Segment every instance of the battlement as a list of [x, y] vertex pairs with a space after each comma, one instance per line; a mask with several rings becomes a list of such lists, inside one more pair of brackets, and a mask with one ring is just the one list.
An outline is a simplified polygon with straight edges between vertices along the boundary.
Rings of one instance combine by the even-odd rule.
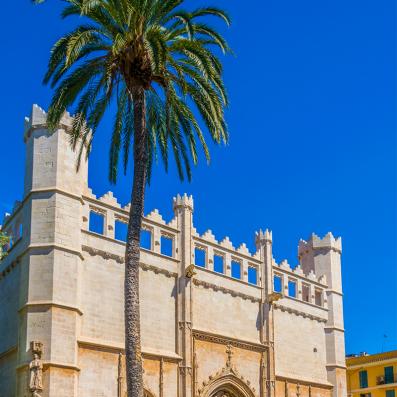
[[[260, 251], [264, 243], [272, 243], [273, 239], [272, 230], [260, 230], [255, 233], [256, 251], [252, 254], [245, 243], [241, 243], [237, 248], [228, 236], [218, 240], [210, 228], [200, 235], [193, 225], [191, 233], [191, 262], [199, 269], [205, 270], [219, 276], [224, 276], [258, 287], [262, 286], [261, 273], [262, 261]], [[173, 200], [174, 217], [168, 223], [162, 216], [158, 209], [154, 209], [143, 217], [143, 230], [150, 233], [150, 244], [145, 249], [159, 255], [168, 256], [177, 261], [181, 259], [177, 247], [177, 236], [180, 232], [177, 220], [179, 207], [193, 211], [193, 197], [186, 194], [177, 195]], [[108, 239], [116, 241], [116, 222], [127, 224], [130, 207], [129, 203], [123, 206], [119, 203], [113, 192], [109, 191], [100, 197], [96, 196], [91, 189], [86, 186], [83, 190], [82, 195], [83, 209], [82, 230], [91, 233], [97, 234], [90, 229], [90, 212], [95, 213], [103, 217], [103, 235]], [[292, 267], [286, 259], [278, 263], [273, 259], [273, 270], [275, 277], [280, 277], [282, 281], [281, 293], [286, 297], [291, 297], [288, 293], [288, 282], [297, 282], [298, 288], [295, 299], [302, 299], [301, 285], [309, 285], [311, 291], [320, 290], [322, 295], [327, 287], [327, 280], [324, 274], [316, 275], [313, 269], [306, 271], [299, 265]], [[308, 242], [301, 240], [299, 244], [299, 253], [311, 246], [317, 248], [331, 245], [340, 247], [340, 239], [336, 239], [330, 234], [321, 239], [314, 234]], [[11, 222], [13, 214], [6, 217], [7, 230], [14, 232], [21, 222], [20, 217]], [[170, 254], [164, 255], [162, 246], [164, 237], [171, 240], [172, 249]], [[222, 261], [222, 270], [217, 269], [215, 263], [215, 256]], [[239, 277], [233, 274], [233, 267], [239, 267], [238, 273]], [[320, 306], [326, 306], [326, 300], [323, 296]], [[314, 301], [314, 295], [307, 298], [307, 303]], [[248, 275], [249, 271], [256, 276], [250, 279]], [[21, 208], [20, 202], [16, 207], [16, 213]], [[199, 262], [198, 254], [201, 254], [201, 262]]]
[[[57, 185], [62, 181], [61, 191], [72, 192], [82, 204], [81, 231], [94, 236], [99, 234], [91, 229], [91, 213], [95, 214], [102, 224], [100, 233], [105, 237], [108, 245], [113, 241], [120, 247], [120, 224], [126, 229], [131, 204], [121, 205], [111, 190], [98, 198], [87, 185], [87, 174], [73, 181], [75, 170], [73, 166], [65, 173], [65, 166], [55, 170], [58, 158], [73, 162], [74, 158], [72, 152], [68, 152], [67, 157], [63, 157], [68, 149], [63, 146], [68, 141], [61, 129], [72, 125], [73, 117], [66, 112], [61, 121], [61, 128], [58, 133], [61, 144], [51, 138], [43, 137], [37, 145], [37, 149], [32, 149], [32, 164], [36, 165], [37, 182], [41, 182], [43, 173], [49, 175], [48, 170], [56, 176], [52, 179]], [[191, 255], [190, 262], [198, 269], [204, 270], [217, 276], [221, 276], [259, 287], [263, 285], [263, 257], [260, 252], [266, 246], [271, 248], [273, 240], [272, 230], [266, 229], [255, 233], [256, 252], [250, 252], [246, 244], [242, 242], [237, 248], [227, 235], [219, 240], [210, 229], [199, 235], [192, 222], [189, 233], [191, 246], [188, 251]], [[183, 260], [178, 246], [181, 232], [178, 220], [185, 210], [194, 212], [194, 201], [191, 195], [176, 195], [172, 201], [174, 216], [168, 223], [156, 208], [143, 217], [142, 228], [149, 236], [149, 241], [143, 250], [177, 261]], [[301, 284], [310, 285], [312, 290], [319, 289], [323, 291], [327, 286], [327, 278], [322, 270], [317, 275], [314, 267], [303, 264], [293, 267], [285, 260], [277, 264], [273, 258], [272, 269], [275, 276], [280, 276], [283, 281], [282, 294], [289, 296], [285, 289], [289, 282], [296, 282], [300, 289]], [[308, 241], [300, 240], [298, 252], [300, 258], [315, 250], [329, 248], [341, 252], [341, 238], [335, 239], [330, 232], [322, 239], [313, 234]], [[37, 105], [33, 105], [30, 117], [25, 119], [25, 141], [34, 129], [46, 128], [47, 113]], [[18, 215], [21, 206], [20, 202], [5, 220], [5, 228], [10, 234], [18, 236], [22, 216]], [[48, 182], [49, 190], [56, 187], [52, 182]], [[28, 189], [25, 193], [24, 203], [30, 193]], [[167, 245], [171, 247], [166, 254], [164, 247]], [[301, 299], [297, 291], [296, 299]], [[57, 176], [64, 172], [61, 179]], [[52, 158], [46, 159], [46, 155]], [[69, 185], [73, 188], [68, 190]]]
[[300, 240], [298, 247], [298, 256], [302, 256], [306, 254], [312, 250], [318, 250], [331, 249], [340, 253], [342, 252], [342, 244], [341, 237], [335, 238], [331, 232], [329, 232], [322, 238], [313, 233], [308, 241]]
[[175, 211], [180, 208], [186, 208], [191, 210], [192, 212], [194, 208], [193, 199], [194, 198], [190, 195], [189, 197], [186, 193], [182, 196], [178, 194], [176, 197], [173, 198], [173, 207], [174, 211]]
[[[251, 253], [246, 244], [242, 242], [237, 248], [228, 236], [218, 239], [210, 228], [200, 235], [192, 225], [190, 242], [191, 262], [199, 272], [208, 272], [217, 277], [225, 277], [225, 281], [218, 280], [217, 284], [222, 285], [228, 279], [246, 284], [249, 287], [261, 287], [263, 282], [262, 277], [263, 260], [261, 256], [261, 250], [264, 244], [272, 243], [273, 238], [271, 230], [260, 230], [254, 234], [257, 247], [256, 252]], [[176, 215], [168, 222], [164, 219], [158, 209], [154, 209], [143, 217], [142, 228], [150, 234], [150, 245], [143, 248], [145, 252], [178, 261], [182, 260], [181, 253], [177, 248], [180, 231], [178, 227], [178, 216], [183, 216], [177, 211], [181, 208], [193, 211], [193, 197], [186, 194], [173, 197], [173, 208]], [[325, 275], [316, 275], [313, 270], [305, 272], [300, 265], [292, 267], [285, 259], [278, 264], [273, 258], [272, 268], [274, 276], [282, 280], [281, 292], [284, 297], [306, 304], [327, 308], [327, 302], [325, 291], [327, 287], [327, 280]], [[115, 236], [115, 222], [128, 223], [129, 204], [123, 207], [110, 191], [98, 198], [88, 187], [83, 195], [84, 205], [84, 219], [83, 230], [91, 233], [89, 224], [90, 212], [94, 212], [102, 215], [105, 223], [103, 233], [108, 239], [117, 240]], [[171, 240], [172, 250], [165, 255], [163, 248], [163, 238]], [[296, 284], [296, 293], [293, 297], [288, 290], [288, 286], [291, 282]], [[304, 292], [307, 287], [309, 292]]]
[[[41, 107], [36, 104], [32, 105], [32, 109], [30, 117], [25, 117], [24, 126], [24, 141], [26, 142], [30, 135], [32, 130], [40, 128], [45, 128], [47, 121], [47, 114]], [[65, 112], [60, 122], [60, 127], [64, 127], [68, 128], [72, 127], [73, 120], [73, 116], [71, 116], [69, 112]]]
[[272, 231], [271, 231], [267, 229], [265, 231], [259, 230], [259, 232], [256, 232], [255, 235], [255, 240], [257, 247], [258, 247], [267, 242], [272, 243]]

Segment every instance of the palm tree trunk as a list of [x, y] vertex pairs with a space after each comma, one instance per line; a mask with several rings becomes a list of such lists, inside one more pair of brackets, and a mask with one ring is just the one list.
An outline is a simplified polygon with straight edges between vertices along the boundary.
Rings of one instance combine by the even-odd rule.
[[143, 384], [141, 346], [140, 317], [139, 290], [140, 237], [142, 221], [147, 171], [147, 162], [148, 158], [147, 147], [146, 114], [145, 94], [144, 89], [137, 89], [132, 92], [134, 111], [134, 169], [132, 193], [125, 258], [125, 340], [126, 362], [126, 376], [128, 397], [143, 397]]

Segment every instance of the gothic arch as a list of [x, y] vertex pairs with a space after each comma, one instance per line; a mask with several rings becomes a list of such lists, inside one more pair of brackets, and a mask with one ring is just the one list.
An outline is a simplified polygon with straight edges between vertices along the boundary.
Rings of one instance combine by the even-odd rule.
[[222, 396], [231, 397], [255, 397], [254, 392], [245, 381], [241, 377], [237, 377], [233, 372], [226, 374], [222, 374], [212, 379], [204, 388], [199, 391], [201, 397], [224, 397]]

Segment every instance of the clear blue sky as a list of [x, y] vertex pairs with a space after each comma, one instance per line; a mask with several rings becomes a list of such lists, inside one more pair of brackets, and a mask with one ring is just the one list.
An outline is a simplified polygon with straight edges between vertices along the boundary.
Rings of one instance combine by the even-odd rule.
[[[270, 227], [273, 231], [274, 255], [277, 261], [286, 258], [295, 266], [299, 238], [307, 238], [312, 231], [322, 236], [329, 231], [343, 238], [343, 271], [347, 352], [380, 352], [385, 334], [384, 349], [397, 349], [396, 160], [396, 13], [394, 0], [325, 0], [252, 0], [243, 2], [235, 0], [212, 0], [211, 3], [227, 7], [234, 21], [232, 29], [226, 33], [237, 56], [225, 59], [225, 78], [231, 100], [228, 116], [231, 138], [229, 147], [213, 148], [210, 168], [203, 161], [195, 170], [192, 184], [180, 183], [174, 170], [167, 176], [160, 170], [155, 171], [152, 185], [147, 194], [147, 210], [157, 207], [166, 218], [171, 218], [171, 198], [179, 192], [193, 193], [195, 200], [195, 225], [201, 233], [210, 227], [219, 239], [228, 234], [236, 246], [245, 241], [252, 249], [255, 229]], [[2, 94], [0, 98], [1, 120], [1, 162], [5, 165], [0, 190], [0, 213], [11, 209], [14, 199], [21, 199], [24, 167], [23, 118], [29, 114], [32, 102], [48, 107], [51, 91], [41, 84], [51, 45], [70, 25], [58, 18], [61, 1], [49, 0], [45, 6], [33, 7], [28, 0], [2, 2], [1, 53]], [[90, 185], [98, 195], [112, 189], [123, 204], [129, 201], [131, 175], [120, 179], [118, 185], [111, 187], [107, 180], [107, 148], [111, 118], [109, 115], [98, 134], [90, 162]]]

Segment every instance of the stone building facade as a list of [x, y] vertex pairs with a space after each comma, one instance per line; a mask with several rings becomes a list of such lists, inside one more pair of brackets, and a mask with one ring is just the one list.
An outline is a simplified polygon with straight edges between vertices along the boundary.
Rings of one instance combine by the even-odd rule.
[[[307, 241], [300, 241], [298, 251], [301, 264], [293, 269], [286, 261], [276, 263], [272, 254], [272, 233], [267, 230], [256, 234], [257, 253], [251, 254], [244, 244], [236, 249], [228, 238], [218, 242], [210, 230], [200, 236], [193, 226], [193, 198], [183, 195], [173, 200], [174, 218], [167, 224], [156, 209], [143, 218], [143, 227], [149, 243], [141, 250], [141, 314], [145, 393], [152, 397], [346, 397], [346, 381], [341, 273], [341, 241], [328, 234], [322, 239], [314, 235]], [[58, 130], [52, 135], [46, 130], [46, 113], [35, 105], [25, 127], [26, 169], [24, 198], [4, 220], [3, 229], [14, 237], [7, 257], [0, 262], [0, 397], [76, 397], [125, 397], [123, 342], [123, 308], [124, 242], [118, 238], [118, 229], [127, 221], [129, 206], [122, 207], [110, 192], [98, 199], [88, 187], [88, 165], [84, 162], [79, 171], [75, 170], [76, 154], [71, 150], [65, 131], [73, 120], [66, 114]], [[95, 217], [100, 220], [100, 230], [92, 231]]]

